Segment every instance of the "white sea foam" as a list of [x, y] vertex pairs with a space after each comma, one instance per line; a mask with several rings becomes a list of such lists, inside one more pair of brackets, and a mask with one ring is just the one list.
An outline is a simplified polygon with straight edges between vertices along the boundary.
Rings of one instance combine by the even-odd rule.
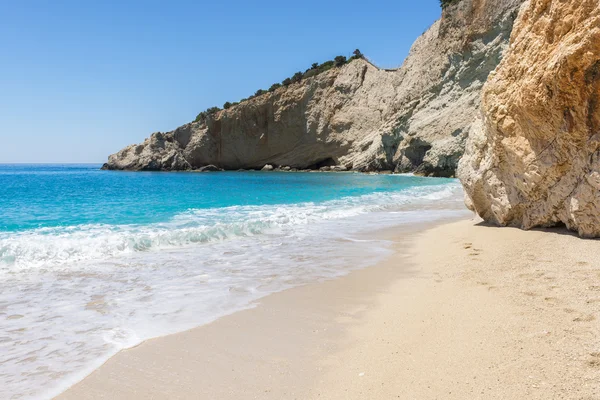
[[128, 253], [174, 248], [192, 244], [223, 240], [234, 237], [248, 237], [279, 227], [308, 224], [312, 222], [350, 217], [370, 212], [388, 210], [410, 206], [430, 206], [427, 201], [449, 199], [460, 189], [456, 183], [418, 187], [400, 192], [387, 192], [340, 199], [318, 204], [308, 203], [273, 206], [238, 206], [222, 208], [191, 210], [176, 216], [169, 222], [146, 225], [86, 225], [37, 229], [18, 233], [10, 232], [0, 232], [0, 269], [11, 270], [18, 268], [37, 268], [50, 265], [56, 266], [68, 262], [107, 258]]
[[366, 237], [363, 233], [377, 229], [431, 220], [454, 214], [460, 209], [461, 191], [457, 183], [443, 185], [425, 186], [394, 193], [380, 193], [325, 202], [270, 206], [244, 206], [204, 210], [189, 210], [162, 224], [118, 226], [95, 225], [35, 230], [0, 236], [0, 316], [3, 328], [0, 339], [0, 398], [49, 398], [82, 377], [120, 349], [133, 346], [146, 339], [183, 330], [209, 322], [221, 316], [252, 306], [254, 301], [268, 294], [291, 287], [338, 276], [376, 262], [389, 253], [389, 242]]

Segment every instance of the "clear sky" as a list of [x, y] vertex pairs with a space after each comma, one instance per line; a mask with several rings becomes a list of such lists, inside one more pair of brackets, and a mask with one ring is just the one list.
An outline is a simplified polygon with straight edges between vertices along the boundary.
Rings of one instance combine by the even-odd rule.
[[333, 0], [273, 1], [166, 0], [160, 1], [0, 0], [0, 163], [27, 162], [104, 162], [108, 155], [127, 145], [141, 141], [154, 131], [168, 131], [194, 119], [198, 112], [213, 105], [220, 106], [226, 101], [236, 101], [308, 67], [314, 62], [324, 62], [339, 54], [349, 56], [356, 47], [380, 67], [395, 67], [401, 64], [414, 40], [440, 16], [439, 0], [389, 0], [379, 1]]

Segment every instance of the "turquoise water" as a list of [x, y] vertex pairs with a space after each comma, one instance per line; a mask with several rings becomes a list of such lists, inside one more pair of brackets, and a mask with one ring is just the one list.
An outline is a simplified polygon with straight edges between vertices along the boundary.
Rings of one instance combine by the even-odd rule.
[[407, 176], [393, 177], [381, 175], [273, 172], [268, 174], [257, 172], [188, 173], [116, 172], [99, 170], [100, 165], [0, 165], [0, 203], [2, 207], [0, 231], [15, 231], [45, 227], [72, 226], [84, 224], [145, 224], [169, 221], [173, 216], [191, 209], [205, 209], [238, 206], [289, 204], [308, 202], [318, 203], [345, 197], [377, 193], [394, 192], [414, 186], [445, 184], [448, 180]]
[[77, 381], [118, 351], [147, 339], [188, 329], [241, 309], [252, 307], [257, 299], [279, 290], [331, 278], [375, 263], [390, 253], [390, 241], [373, 239], [372, 231], [394, 227], [398, 228], [463, 214], [461, 187], [456, 180], [423, 178], [405, 175], [375, 175], [343, 173], [227, 172], [213, 173], [138, 173], [99, 171], [99, 165], [0, 165], [0, 398], [50, 398]]

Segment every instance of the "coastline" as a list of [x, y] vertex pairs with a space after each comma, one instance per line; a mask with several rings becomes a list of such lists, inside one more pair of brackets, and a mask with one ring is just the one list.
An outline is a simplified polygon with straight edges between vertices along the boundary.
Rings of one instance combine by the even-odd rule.
[[[392, 253], [392, 241], [377, 238], [375, 232], [394, 227], [399, 230], [440, 218], [467, 214], [462, 205], [460, 185], [455, 181], [404, 176], [366, 176], [362, 175], [227, 173], [199, 177], [188, 174], [107, 174], [86, 165], [4, 168], [3, 179], [12, 189], [1, 193], [8, 214], [0, 240], [3, 280], [0, 307], [6, 333], [0, 339], [3, 350], [0, 374], [6, 384], [0, 387], [0, 398], [52, 398], [85, 377], [121, 350], [134, 347], [144, 341], [201, 326], [237, 311], [253, 307], [260, 298], [283, 290], [345, 275], [350, 271], [373, 265]], [[24, 182], [33, 199], [28, 207], [43, 210], [46, 227], [22, 217], [18, 189]], [[62, 202], [44, 196], [47, 191], [55, 192], [58, 199], [78, 192], [77, 201]], [[96, 190], [88, 190], [92, 181]]]
[[241, 311], [192, 330], [147, 341], [138, 346], [118, 353], [86, 378], [56, 398], [60, 399], [123, 398], [257, 398], [261, 399], [292, 398], [375, 398], [596, 398], [600, 393], [600, 348], [596, 340], [599, 335], [600, 269], [594, 258], [600, 248], [600, 242], [580, 240], [564, 230], [532, 231], [488, 227], [472, 219], [435, 226], [419, 233], [386, 231], [396, 242], [394, 255], [378, 265], [351, 272], [344, 277], [278, 292], [261, 299], [255, 308]]

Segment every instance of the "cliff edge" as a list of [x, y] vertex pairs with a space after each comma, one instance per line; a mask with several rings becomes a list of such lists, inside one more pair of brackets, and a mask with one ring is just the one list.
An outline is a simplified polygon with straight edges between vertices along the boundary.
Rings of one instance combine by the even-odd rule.
[[132, 145], [110, 156], [104, 169], [149, 170], [189, 170], [211, 165], [228, 170], [260, 168], [267, 164], [301, 169], [335, 165], [358, 171], [394, 170], [401, 172], [415, 171], [426, 175], [453, 176], [479, 108], [481, 89], [489, 74], [498, 65], [507, 46], [513, 23], [522, 0], [463, 0], [445, 8], [441, 19], [417, 39], [402, 67], [396, 70], [382, 70], [362, 58], [347, 64], [258, 96], [208, 116], [205, 121], [193, 122], [166, 133], [154, 133], [140, 145]]

